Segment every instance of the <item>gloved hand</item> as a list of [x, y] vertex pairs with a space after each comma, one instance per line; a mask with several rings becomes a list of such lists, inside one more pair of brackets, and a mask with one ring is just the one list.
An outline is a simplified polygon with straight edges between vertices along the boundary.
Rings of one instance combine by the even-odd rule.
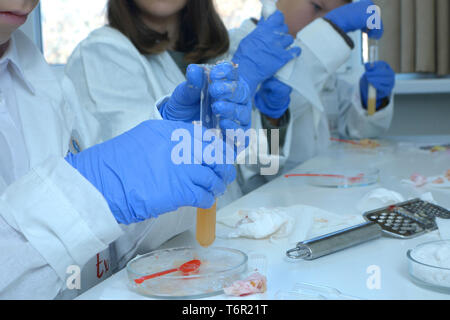
[[282, 117], [286, 112], [291, 102], [290, 95], [292, 91], [291, 87], [285, 84], [274, 77], [273, 77], [263, 82], [260, 89], [257, 93], [255, 97], [255, 104], [262, 114], [274, 119], [278, 119]]
[[[245, 130], [249, 128], [251, 119], [251, 102], [250, 91], [246, 82], [238, 73], [231, 63], [225, 62], [213, 67], [210, 73], [210, 77], [211, 83], [209, 92], [214, 102], [212, 106], [213, 112], [220, 117], [220, 126], [222, 130], [242, 128]], [[200, 99], [202, 89], [206, 80], [206, 75], [204, 70], [200, 65], [191, 64], [187, 70], [187, 81], [177, 87], [170, 99], [160, 106], [160, 112], [164, 119], [169, 120], [189, 122], [200, 120]]]
[[174, 91], [171, 97], [160, 106], [159, 110], [164, 120], [182, 121], [190, 123], [200, 120], [200, 96], [204, 81], [204, 70], [199, 65], [192, 64], [187, 67], [186, 76], [187, 80], [178, 86]]
[[[181, 207], [188, 206], [203, 208], [211, 208], [217, 196], [225, 192], [226, 186], [234, 180], [236, 173], [233, 165], [207, 164], [202, 161], [196, 146], [200, 143], [205, 149], [206, 144], [201, 142], [202, 127], [180, 122], [151, 120], [145, 122], [128, 132], [102, 144], [97, 145], [76, 155], [70, 154], [66, 157], [67, 161], [85, 177], [105, 198], [114, 216], [119, 223], [127, 225], [156, 217], [164, 213], [173, 211]], [[194, 135], [194, 128], [200, 130], [200, 134]], [[182, 142], [172, 141], [172, 135], [174, 140], [178, 139]], [[187, 144], [186, 149], [182, 148]]]
[[368, 25], [370, 18], [374, 13], [368, 13], [366, 9], [375, 4], [370, 0], [361, 0], [361, 1], [348, 4], [337, 8], [331, 11], [324, 16], [324, 18], [332, 22], [336, 25], [346, 33], [353, 31], [361, 30], [367, 33], [370, 38], [379, 39], [382, 37], [384, 30], [382, 22], [381, 24], [381, 28], [369, 30]]
[[383, 61], [378, 61], [372, 66], [369, 62], [365, 66], [366, 71], [360, 80], [360, 91], [363, 104], [364, 107], [367, 108], [368, 95], [368, 91], [369, 83], [375, 87], [377, 91], [377, 108], [379, 108], [385, 98], [390, 97], [393, 89], [395, 85], [395, 73], [392, 69], [389, 64]]
[[284, 21], [284, 15], [278, 10], [265, 21], [262, 17], [255, 30], [242, 40], [232, 60], [236, 64], [239, 66], [239, 73], [246, 81], [250, 88], [251, 95], [254, 95], [259, 84], [273, 76], [284, 66], [290, 61], [301, 54], [301, 50], [298, 46], [290, 48], [295, 39], [288, 33], [288, 27]]
[[210, 75], [211, 83], [209, 89], [209, 93], [213, 101], [212, 106], [212, 110], [215, 115], [219, 117], [219, 122], [220, 128], [224, 131], [242, 129], [245, 131], [250, 128], [251, 122], [252, 104], [249, 86], [246, 82], [239, 74], [232, 64], [227, 61], [216, 66], [211, 70]]

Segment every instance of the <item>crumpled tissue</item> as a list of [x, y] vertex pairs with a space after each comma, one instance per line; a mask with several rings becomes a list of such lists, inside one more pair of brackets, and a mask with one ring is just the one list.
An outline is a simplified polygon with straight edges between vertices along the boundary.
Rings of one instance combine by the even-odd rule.
[[370, 192], [363, 197], [357, 204], [357, 208], [360, 213], [364, 213], [391, 205], [406, 201], [400, 193], [386, 189], [382, 188], [378, 188]]
[[275, 208], [271, 209], [267, 208], [257, 208], [259, 209], [247, 210], [240, 210], [230, 215], [217, 218], [217, 222], [234, 229], [224, 236], [227, 238], [237, 238], [241, 237], [257, 239], [263, 239], [272, 236], [276, 238], [280, 238], [288, 236], [292, 231], [295, 224], [295, 218], [288, 211], [281, 208]]
[[362, 216], [344, 216], [336, 214], [314, 207], [302, 205], [288, 207], [247, 209], [239, 210], [225, 216], [221, 216], [219, 211], [217, 222], [217, 237], [226, 239], [239, 238], [280, 240], [287, 239], [289, 243], [296, 243], [352, 226], [363, 222]]
[[416, 173], [411, 176], [410, 179], [406, 179], [402, 180], [402, 184], [411, 185], [417, 188], [427, 187], [431, 188], [435, 188], [446, 189], [450, 188], [450, 170], [447, 170], [446, 172], [438, 176], [433, 176], [429, 177]]
[[[403, 202], [408, 201], [400, 193], [390, 190], [382, 188], [378, 188], [368, 193], [358, 202], [357, 206], [357, 210], [362, 214], [367, 212]], [[437, 204], [431, 192], [427, 192], [418, 197], [422, 200], [435, 204]]]
[[225, 294], [229, 296], [241, 297], [257, 293], [265, 293], [267, 289], [267, 278], [259, 273], [255, 272], [245, 279], [234, 282], [231, 286], [223, 288]]

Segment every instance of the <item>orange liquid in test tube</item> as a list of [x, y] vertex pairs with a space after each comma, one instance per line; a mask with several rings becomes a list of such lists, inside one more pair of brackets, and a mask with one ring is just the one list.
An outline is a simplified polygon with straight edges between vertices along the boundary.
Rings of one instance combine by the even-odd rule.
[[212, 245], [215, 240], [216, 222], [216, 208], [217, 202], [209, 209], [202, 209], [198, 208], [197, 211], [196, 239], [199, 244], [203, 247], [208, 247]]
[[[368, 91], [368, 102], [367, 100], [368, 114], [369, 116], [373, 116], [376, 112], [377, 96], [377, 92], [376, 88], [372, 85], [370, 83]], [[369, 62], [372, 66], [373, 67], [378, 59], [378, 42], [375, 40], [371, 40], [369, 46]]]

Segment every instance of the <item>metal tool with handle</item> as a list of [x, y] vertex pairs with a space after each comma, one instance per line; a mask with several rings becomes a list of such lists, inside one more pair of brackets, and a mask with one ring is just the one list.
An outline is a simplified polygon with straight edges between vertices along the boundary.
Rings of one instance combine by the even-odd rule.
[[409, 239], [414, 238], [437, 229], [435, 218], [450, 219], [450, 212], [444, 208], [418, 199], [408, 201], [368, 212], [363, 215], [368, 222], [306, 241], [298, 243], [296, 247], [286, 252], [287, 256], [292, 259], [313, 260], [381, 237], [384, 235], [400, 239]]
[[382, 228], [377, 224], [373, 222], [368, 222], [363, 224], [322, 236], [303, 242], [297, 244], [296, 248], [290, 250], [286, 253], [289, 258], [294, 259], [313, 260], [363, 243], [369, 241], [382, 237]]

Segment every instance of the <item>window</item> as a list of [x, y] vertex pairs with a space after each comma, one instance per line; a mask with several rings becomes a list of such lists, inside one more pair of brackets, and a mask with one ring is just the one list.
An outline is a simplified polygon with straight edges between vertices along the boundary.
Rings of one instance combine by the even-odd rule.
[[216, 7], [224, 22], [227, 28], [230, 29], [239, 27], [242, 23], [245, 20], [252, 17], [259, 19], [262, 8], [261, 2], [258, 0], [214, 0]]
[[[41, 7], [42, 47], [46, 60], [51, 64], [65, 64], [68, 58], [79, 42], [86, 38], [90, 32], [104, 25], [106, 21], [106, 8], [107, 0], [41, 0]], [[239, 27], [244, 20], [250, 17], [258, 17], [261, 10], [261, 5], [259, 0], [214, 0], [217, 8], [225, 23], [228, 28], [232, 28]]]
[[65, 64], [68, 58], [78, 43], [87, 37], [91, 31], [104, 25], [105, 21], [106, 4], [107, 0], [41, 0], [41, 7], [42, 41], [43, 52], [46, 59], [50, 64]]

